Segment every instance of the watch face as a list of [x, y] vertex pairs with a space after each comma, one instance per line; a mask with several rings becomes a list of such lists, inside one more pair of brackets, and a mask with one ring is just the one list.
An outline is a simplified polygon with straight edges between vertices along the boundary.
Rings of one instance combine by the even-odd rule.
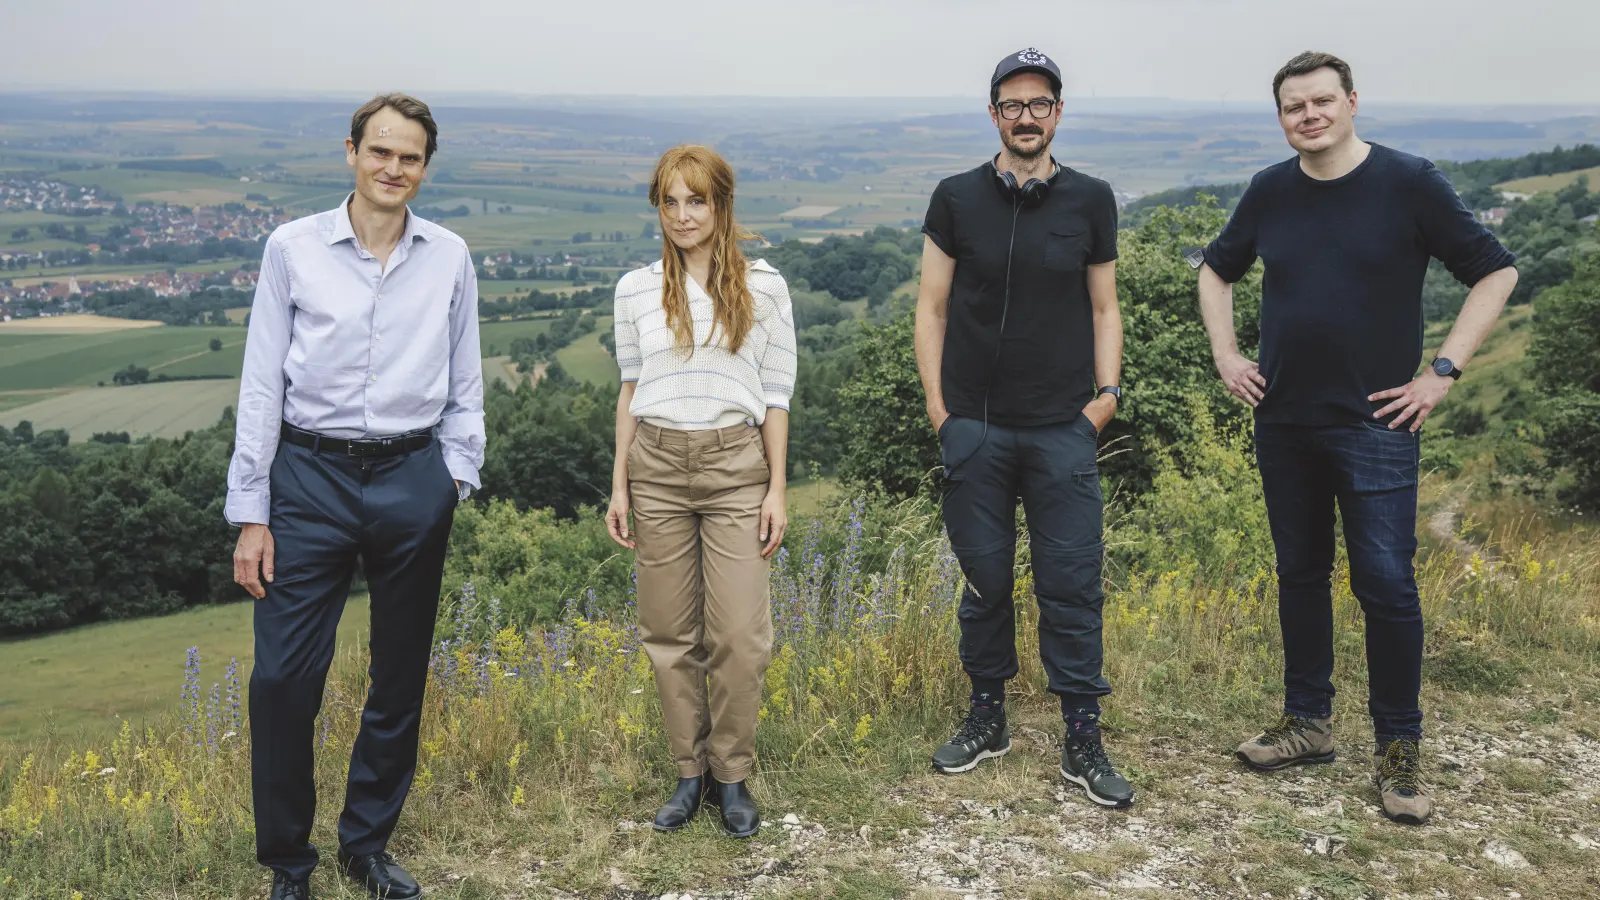
[[1442, 358], [1434, 360], [1432, 367], [1435, 373], [1441, 376], [1448, 376], [1454, 367], [1452, 362], [1447, 359]]

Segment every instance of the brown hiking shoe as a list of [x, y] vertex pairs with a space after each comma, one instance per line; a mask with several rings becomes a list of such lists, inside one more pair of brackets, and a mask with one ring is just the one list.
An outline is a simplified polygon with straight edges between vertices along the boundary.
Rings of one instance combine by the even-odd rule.
[[1299, 764], [1329, 763], [1336, 759], [1330, 718], [1314, 719], [1284, 714], [1279, 722], [1256, 737], [1241, 744], [1234, 755], [1238, 760], [1257, 770], [1272, 771]]
[[1380, 754], [1374, 754], [1375, 770], [1374, 781], [1380, 793], [1384, 814], [1392, 820], [1407, 824], [1422, 825], [1431, 817], [1432, 805], [1420, 777], [1420, 750], [1417, 740], [1399, 739], [1389, 742]]

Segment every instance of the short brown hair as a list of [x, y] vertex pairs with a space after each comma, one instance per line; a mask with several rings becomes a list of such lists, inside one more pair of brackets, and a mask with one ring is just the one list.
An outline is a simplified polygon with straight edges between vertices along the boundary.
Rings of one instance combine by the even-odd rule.
[[355, 112], [351, 120], [351, 142], [359, 149], [366, 125], [371, 117], [382, 109], [390, 108], [409, 120], [419, 122], [426, 134], [424, 165], [428, 163], [437, 148], [437, 126], [426, 103], [409, 95], [397, 92], [375, 96]]
[[1321, 68], [1330, 68], [1338, 74], [1342, 88], [1347, 95], [1355, 91], [1350, 65], [1338, 57], [1328, 53], [1312, 51], [1306, 51], [1294, 57], [1279, 70], [1273, 81], [1273, 91], [1275, 107], [1281, 109], [1280, 89], [1283, 82], [1289, 78], [1309, 74]]

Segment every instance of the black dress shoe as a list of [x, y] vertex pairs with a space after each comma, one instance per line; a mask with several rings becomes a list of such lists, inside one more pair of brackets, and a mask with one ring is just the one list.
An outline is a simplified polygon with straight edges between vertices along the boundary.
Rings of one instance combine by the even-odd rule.
[[398, 866], [390, 854], [383, 852], [352, 856], [341, 850], [338, 855], [339, 866], [348, 877], [364, 886], [372, 897], [381, 900], [410, 900], [421, 896], [420, 886], [405, 870]]
[[747, 838], [757, 833], [760, 825], [759, 812], [745, 782], [723, 783], [714, 781], [707, 800], [720, 807], [722, 824], [729, 835], [736, 838]]
[[688, 778], [680, 778], [676, 790], [666, 803], [660, 809], [653, 820], [653, 828], [658, 831], [669, 832], [680, 830], [690, 823], [699, 810], [706, 793], [706, 780], [702, 775]]
[[273, 885], [269, 896], [270, 900], [310, 900], [309, 879], [293, 879], [280, 872], [274, 872]]

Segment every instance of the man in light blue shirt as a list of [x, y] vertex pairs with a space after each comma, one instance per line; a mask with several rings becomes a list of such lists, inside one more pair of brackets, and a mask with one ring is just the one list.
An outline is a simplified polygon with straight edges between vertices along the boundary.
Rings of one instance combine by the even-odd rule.
[[477, 486], [485, 442], [475, 273], [467, 246], [458, 236], [408, 212], [437, 144], [437, 129], [426, 104], [400, 93], [378, 96], [355, 113], [346, 147], [357, 188], [339, 208], [284, 224], [268, 240], [250, 318], [225, 514], [241, 531], [234, 558], [235, 578], [255, 599], [255, 661], [250, 683], [253, 793], [259, 861], [274, 871], [273, 900], [305, 900], [318, 853], [309, 841], [315, 807], [313, 730], [334, 648], [335, 633], [359, 556], [371, 592], [371, 685], [351, 759], [346, 798], [338, 827], [340, 868], [377, 897], [417, 897], [421, 889], [385, 850], [414, 775], [421, 709], [448, 539], [455, 505]]

